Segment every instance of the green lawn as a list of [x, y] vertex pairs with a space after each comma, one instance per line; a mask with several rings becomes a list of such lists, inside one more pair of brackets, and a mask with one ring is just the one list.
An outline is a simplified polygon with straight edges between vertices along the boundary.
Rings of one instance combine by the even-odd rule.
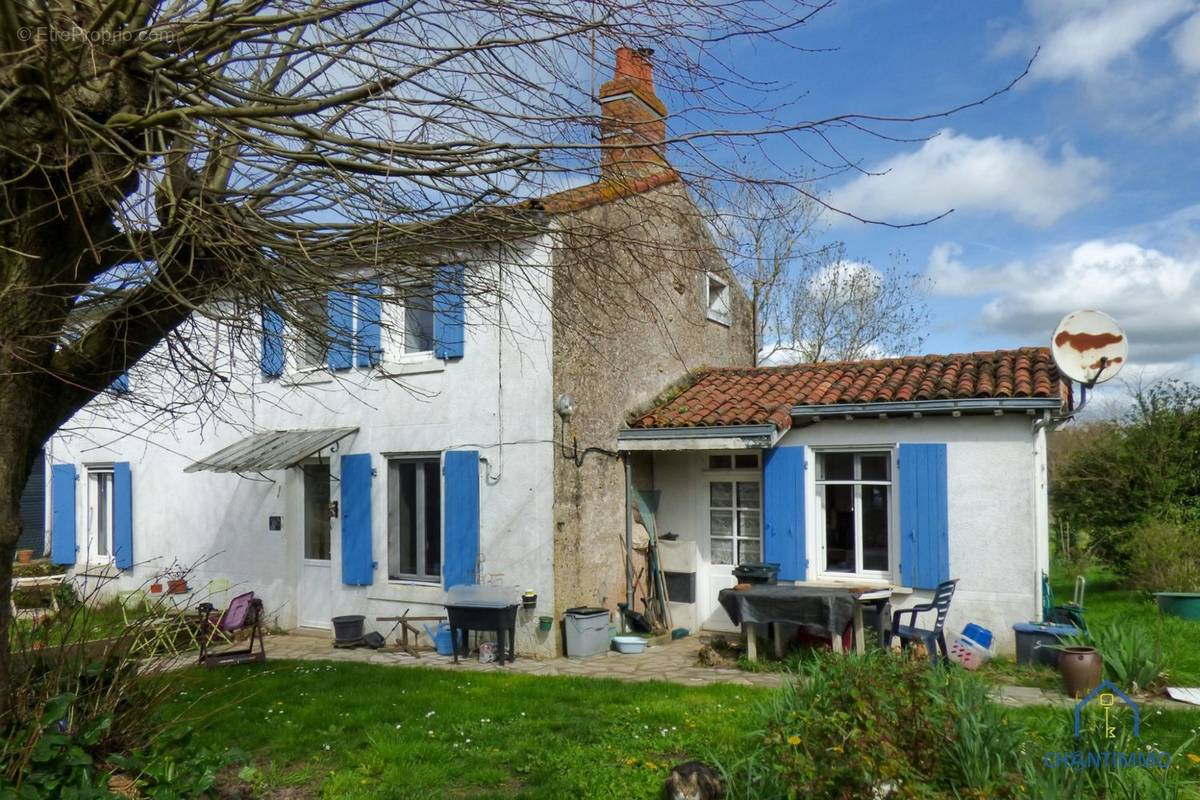
[[758, 720], [753, 708], [766, 692], [737, 686], [687, 687], [663, 683], [633, 684], [614, 681], [307, 662], [277, 662], [264, 665], [188, 671], [171, 677], [181, 688], [170, 710], [189, 716], [206, 744], [235, 746], [248, 752], [254, 771], [243, 771], [249, 781], [271, 787], [296, 786], [329, 798], [657, 798], [669, 767], [691, 757], [724, 757], [740, 748]]

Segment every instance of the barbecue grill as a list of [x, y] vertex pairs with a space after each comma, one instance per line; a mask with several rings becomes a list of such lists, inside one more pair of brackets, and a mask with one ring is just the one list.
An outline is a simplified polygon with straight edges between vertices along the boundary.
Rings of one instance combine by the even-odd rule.
[[502, 666], [506, 659], [515, 661], [515, 631], [518, 602], [506, 596], [511, 593], [501, 587], [473, 586], [457, 586], [448, 591], [445, 606], [454, 645], [454, 659], [457, 664], [461, 648], [463, 656], [469, 655], [468, 631], [495, 631], [497, 638], [497, 661]]

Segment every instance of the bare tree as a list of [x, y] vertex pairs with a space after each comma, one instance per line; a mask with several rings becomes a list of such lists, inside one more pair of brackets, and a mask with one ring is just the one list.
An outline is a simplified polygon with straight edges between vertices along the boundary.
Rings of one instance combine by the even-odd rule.
[[894, 265], [882, 268], [846, 258], [844, 243], [822, 238], [821, 220], [826, 210], [818, 196], [801, 181], [797, 185], [766, 181], [747, 181], [739, 185], [730, 202], [724, 204], [706, 195], [712, 233], [754, 302], [756, 349], [760, 363], [854, 359], [907, 352], [923, 343], [928, 316], [925, 300], [927, 282], [922, 276]]
[[785, 276], [777, 290], [781, 321], [769, 346], [775, 361], [838, 361], [910, 353], [923, 343], [929, 319], [926, 303], [927, 281], [922, 275], [891, 265], [880, 268], [863, 262], [846, 260], [844, 246], [839, 243], [822, 252], [820, 257], [807, 261]]
[[[216, 409], [238, 387], [231, 359], [258, 336], [259, 309], [265, 306], [314, 338], [328, 335], [318, 299], [345, 287], [347, 271], [371, 276], [366, 287], [428, 282], [436, 267], [473, 248], [499, 246], [552, 225], [533, 198], [596, 176], [597, 153], [629, 152], [593, 108], [595, 66], [619, 45], [659, 47], [654, 59], [659, 84], [687, 113], [636, 132], [648, 145], [631, 149], [656, 169], [738, 185], [734, 154], [780, 132], [839, 154], [827, 137], [834, 127], [870, 134], [879, 126], [941, 116], [956, 109], [906, 120], [855, 114], [784, 124], [759, 124], [764, 115], [711, 88], [748, 82], [717, 57], [725, 42], [742, 37], [788, 39], [828, 1], [703, 3], [692, 0], [544, 0], [538, 3], [473, 0], [4, 0], [0, 5], [0, 453], [0, 686], [8, 686], [10, 566], [19, 531], [19, 493], [38, 450], [59, 427], [136, 363], [176, 377], [166, 400], [168, 415], [203, 405]], [[504, 288], [472, 275], [471, 294], [489, 298]], [[636, 169], [603, 178], [611, 184], [636, 184], [646, 173]], [[740, 130], [716, 129], [713, 120], [745, 120]], [[667, 144], [674, 148], [670, 166], [659, 162]]]

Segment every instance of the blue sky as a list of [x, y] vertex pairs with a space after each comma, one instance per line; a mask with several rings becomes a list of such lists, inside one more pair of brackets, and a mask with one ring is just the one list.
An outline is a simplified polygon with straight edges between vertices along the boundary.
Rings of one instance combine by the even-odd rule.
[[[803, 53], [759, 46], [736, 54], [754, 77], [784, 79], [808, 93], [797, 108], [806, 118], [845, 112], [909, 115], [938, 111], [985, 96], [1015, 78], [1039, 47], [1031, 73], [1012, 92], [946, 119], [887, 129], [892, 135], [934, 137], [923, 142], [899, 143], [846, 134], [837, 143], [878, 177], [839, 174], [823, 183], [829, 199], [849, 212], [903, 223], [955, 209], [951, 216], [927, 226], [900, 230], [831, 220], [826, 236], [846, 241], [849, 257], [884, 264], [902, 252], [910, 268], [929, 275], [933, 326], [923, 350], [940, 353], [1047, 342], [1059, 317], [1079, 307], [1105, 310], [1125, 326], [1131, 342], [1129, 373], [1200, 378], [1200, 100], [1200, 0], [1031, 0], [1024, 2], [845, 2], [824, 12], [794, 41], [810, 48], [836, 48], [833, 52]], [[795, 157], [781, 146], [778, 158]]]

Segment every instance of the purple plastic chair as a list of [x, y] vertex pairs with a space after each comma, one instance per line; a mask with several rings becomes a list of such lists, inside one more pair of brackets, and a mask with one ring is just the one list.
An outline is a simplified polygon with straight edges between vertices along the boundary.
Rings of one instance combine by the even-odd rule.
[[[242, 663], [265, 660], [265, 646], [262, 630], [263, 603], [251, 591], [233, 598], [225, 612], [218, 613], [212, 603], [203, 603], [198, 606], [200, 617], [200, 648], [199, 663], [208, 666]], [[220, 638], [231, 642], [237, 632], [250, 628], [250, 637], [246, 647], [222, 650], [217, 652], [211, 650], [214, 640]]]

